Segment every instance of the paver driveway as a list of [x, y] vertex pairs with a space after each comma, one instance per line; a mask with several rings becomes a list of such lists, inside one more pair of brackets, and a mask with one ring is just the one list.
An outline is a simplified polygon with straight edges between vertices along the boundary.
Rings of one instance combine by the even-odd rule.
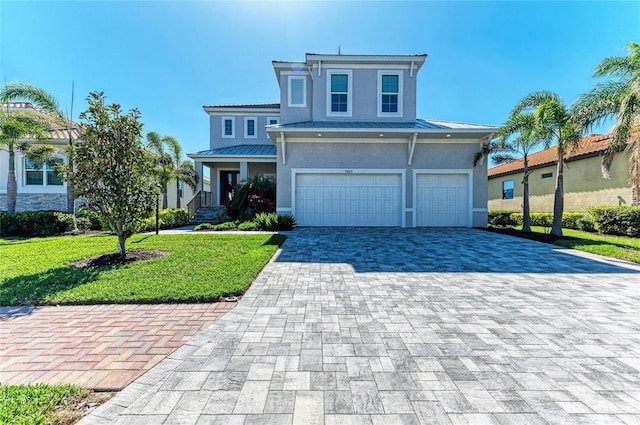
[[640, 424], [640, 269], [622, 262], [600, 262], [548, 245], [472, 229], [299, 229], [291, 233], [280, 254], [261, 273], [238, 306], [84, 420], [82, 424], [371, 424]]

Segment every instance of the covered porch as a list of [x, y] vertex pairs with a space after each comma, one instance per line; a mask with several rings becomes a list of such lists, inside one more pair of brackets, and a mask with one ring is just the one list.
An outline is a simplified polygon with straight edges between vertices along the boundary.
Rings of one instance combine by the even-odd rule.
[[[227, 147], [191, 153], [187, 155], [194, 160], [199, 183], [194, 198], [188, 203], [188, 210], [191, 217], [195, 216], [199, 209], [206, 207], [218, 207], [222, 206], [233, 198], [233, 188], [238, 184], [247, 179], [256, 175], [261, 175], [276, 179], [276, 145], [238, 145]], [[208, 174], [210, 179], [210, 191], [204, 191], [203, 177]]]

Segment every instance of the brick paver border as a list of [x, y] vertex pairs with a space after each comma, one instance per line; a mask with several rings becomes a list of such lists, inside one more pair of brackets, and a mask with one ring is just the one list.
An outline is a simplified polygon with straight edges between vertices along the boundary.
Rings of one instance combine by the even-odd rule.
[[57, 383], [71, 383], [98, 390], [120, 390], [155, 365], [201, 330], [207, 327], [234, 307], [233, 302], [204, 304], [121, 305], [18, 307], [0, 307], [0, 382], [4, 384]]

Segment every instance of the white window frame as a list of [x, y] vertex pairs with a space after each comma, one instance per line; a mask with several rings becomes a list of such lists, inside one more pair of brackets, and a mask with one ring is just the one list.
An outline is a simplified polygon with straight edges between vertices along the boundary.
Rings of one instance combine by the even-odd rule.
[[[31, 161], [27, 157], [23, 157], [23, 178], [24, 186], [36, 186], [57, 187], [61, 187], [65, 185], [64, 181], [60, 184], [49, 184], [48, 171], [55, 171], [52, 166], [45, 163], [41, 164], [40, 169], [30, 168], [27, 167], [27, 161]], [[42, 179], [42, 184], [28, 184], [27, 173], [29, 172], [40, 172]], [[59, 161], [64, 164], [64, 158], [57, 156], [52, 159], [57, 162]], [[48, 168], [51, 167], [51, 170]]]
[[[221, 119], [222, 124], [221, 137], [224, 138], [235, 138], [235, 117], [231, 116], [222, 116]], [[225, 132], [225, 121], [227, 120], [231, 120], [232, 126], [232, 130], [231, 135], [226, 135]]]
[[[335, 69], [331, 70], [326, 70], [326, 115], [329, 117], [352, 117], [353, 79], [353, 75], [352, 70], [342, 70]], [[331, 76], [335, 74], [345, 74], [348, 76], [347, 99], [347, 112], [332, 112], [331, 109]]]
[[[288, 76], [288, 107], [307, 107], [307, 78], [304, 76]], [[292, 80], [302, 80], [303, 82], [302, 89], [303, 93], [303, 100], [302, 104], [296, 104], [292, 103]]]
[[[250, 117], [244, 117], [244, 138], [247, 139], [253, 139], [257, 138], [258, 128], [258, 118], [254, 116]], [[254, 121], [254, 134], [249, 136], [248, 131], [248, 122], [250, 121]]]
[[[377, 117], [403, 117], [403, 70], [378, 70], [377, 77]], [[382, 112], [382, 79], [383, 75], [398, 75], [398, 112]]]
[[[268, 133], [266, 131], [266, 126], [271, 125], [277, 125], [281, 122], [280, 121], [279, 117], [275, 116], [268, 116], [266, 122], [265, 131], [265, 135], [266, 133], [268, 137]], [[272, 124], [269, 122], [273, 120], [277, 121], [276, 122], [275, 124]]]

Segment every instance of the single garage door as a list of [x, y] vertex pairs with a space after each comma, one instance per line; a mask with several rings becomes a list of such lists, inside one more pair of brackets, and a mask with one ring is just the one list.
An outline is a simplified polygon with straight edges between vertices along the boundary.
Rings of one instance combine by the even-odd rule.
[[468, 175], [462, 174], [432, 174], [427, 175], [418, 175], [416, 179], [416, 226], [421, 227], [429, 227], [452, 226], [458, 227], [469, 226], [469, 205]]
[[401, 206], [402, 194], [401, 175], [389, 174], [296, 174], [295, 201], [295, 214], [297, 223], [302, 226], [401, 226]]

